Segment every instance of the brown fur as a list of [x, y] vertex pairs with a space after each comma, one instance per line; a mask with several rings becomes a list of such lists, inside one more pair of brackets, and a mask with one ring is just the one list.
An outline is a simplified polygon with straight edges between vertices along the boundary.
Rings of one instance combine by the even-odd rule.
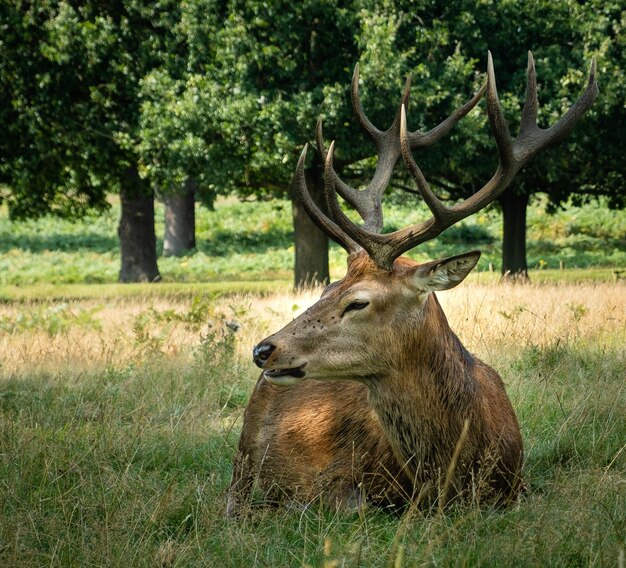
[[411, 487], [393, 455], [390, 445], [382, 430], [377, 417], [368, 403], [366, 387], [355, 382], [325, 382], [310, 380], [293, 387], [283, 387], [272, 385], [261, 376], [257, 383], [244, 416], [244, 425], [233, 470], [233, 478], [229, 496], [229, 513], [234, 514], [250, 503], [252, 488], [256, 481], [268, 503], [289, 500], [307, 504], [319, 498], [333, 507], [349, 507], [360, 502], [363, 497], [379, 505], [399, 505], [406, 501]]
[[[499, 375], [491, 368], [467, 352], [450, 328], [434, 294], [420, 289], [419, 266], [409, 259], [398, 258], [391, 273], [377, 267], [366, 254], [352, 256], [346, 278], [328, 287], [317, 304], [264, 342], [276, 346], [263, 369], [284, 369], [304, 365], [305, 379], [290, 387], [272, 385], [262, 375], [247, 407], [229, 495], [228, 514], [236, 514], [249, 499], [254, 480], [269, 499], [308, 503], [319, 497], [336, 507], [360, 503], [362, 497], [378, 505], [418, 499], [422, 505], [444, 504], [460, 496], [503, 504], [515, 499], [520, 491], [523, 451], [519, 426]], [[350, 302], [363, 297], [369, 301], [367, 308], [350, 314], [343, 312]], [[459, 282], [470, 268], [449, 287]]]

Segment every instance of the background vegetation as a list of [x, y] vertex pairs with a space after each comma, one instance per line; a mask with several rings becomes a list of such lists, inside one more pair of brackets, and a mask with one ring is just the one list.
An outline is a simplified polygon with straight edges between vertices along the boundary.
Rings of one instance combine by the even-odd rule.
[[[268, 281], [284, 287], [290, 283], [293, 258], [293, 246], [290, 203], [284, 200], [244, 202], [230, 198], [218, 201], [212, 211], [198, 205], [196, 218], [198, 237], [197, 249], [184, 256], [164, 258], [160, 260], [165, 282], [196, 283], [222, 281], [225, 289], [237, 287], [236, 281]], [[77, 221], [48, 217], [38, 220], [8, 221], [6, 209], [0, 209], [0, 291], [8, 294], [13, 286], [23, 287], [35, 284], [87, 284], [116, 282], [119, 265], [119, 249], [116, 238], [116, 227], [119, 205], [115, 201], [108, 214]], [[581, 206], [569, 205], [551, 216], [545, 212], [544, 203], [539, 200], [529, 210], [529, 260], [534, 279], [613, 279], [615, 271], [626, 266], [626, 211], [610, 211], [602, 202]], [[459, 253], [476, 247], [484, 252], [477, 271], [489, 271], [489, 263], [493, 263], [498, 274], [501, 251], [501, 216], [492, 208], [450, 229], [439, 238], [410, 253], [415, 258], [424, 260]], [[390, 205], [387, 209], [388, 226], [402, 227], [427, 215], [426, 207], [410, 196], [402, 196], [405, 205]], [[332, 278], [339, 278], [345, 270], [345, 251], [333, 245], [330, 258]], [[156, 207], [157, 230], [163, 227], [163, 207]], [[567, 270], [554, 273], [563, 261]], [[54, 294], [54, 289], [47, 288], [48, 294]], [[125, 293], [117, 286], [118, 293]]]
[[[624, 6], [618, 1], [533, 0], [466, 0], [455, 2], [428, 0], [268, 2], [264, 0], [114, 1], [26, 0], [0, 4], [3, 56], [0, 60], [0, 122], [6, 131], [0, 142], [0, 201], [6, 201], [12, 218], [35, 218], [50, 212], [71, 218], [108, 209], [111, 194], [120, 195], [120, 281], [153, 281], [159, 279], [152, 199], [159, 194], [173, 214], [166, 219], [186, 218], [192, 233], [172, 249], [174, 254], [193, 247], [193, 216], [183, 214], [195, 198], [173, 204], [169, 198], [189, 194], [210, 206], [217, 193], [288, 198], [295, 161], [304, 143], [313, 139], [316, 118], [323, 115], [326, 136], [337, 141], [337, 169], [357, 187], [371, 177], [374, 149], [355, 123], [348, 95], [352, 68], [359, 62], [363, 105], [372, 121], [384, 130], [394, 116], [406, 76], [412, 73], [414, 86], [408, 127], [427, 131], [470, 97], [484, 82], [487, 50], [493, 51], [499, 94], [513, 134], [517, 129], [524, 89], [527, 51], [532, 48], [537, 64], [541, 127], [554, 123], [581, 93], [592, 57], [597, 57], [600, 97], [567, 142], [544, 153], [521, 172], [499, 201], [505, 215], [502, 269], [524, 274], [526, 270], [524, 222], [529, 195], [546, 194], [551, 208], [572, 198], [581, 203], [600, 195], [614, 208], [625, 205], [624, 136], [626, 125], [622, 86], [625, 66]], [[420, 154], [418, 161], [438, 192], [453, 200], [467, 197], [490, 178], [496, 166], [495, 148], [483, 108], [470, 113], [444, 142]], [[327, 242], [300, 213], [296, 199], [294, 206], [296, 283], [327, 279]], [[306, 167], [313, 197], [322, 201], [320, 163], [313, 157]], [[394, 185], [408, 185], [400, 167]]]

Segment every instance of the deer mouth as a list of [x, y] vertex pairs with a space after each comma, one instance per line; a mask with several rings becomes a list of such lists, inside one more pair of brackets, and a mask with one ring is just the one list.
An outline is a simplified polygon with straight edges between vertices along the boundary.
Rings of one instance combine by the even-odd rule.
[[279, 368], [277, 369], [265, 370], [264, 373], [265, 378], [272, 384], [283, 385], [293, 384], [298, 379], [302, 379], [305, 375], [304, 367], [306, 366], [306, 363], [298, 367], [283, 369]]

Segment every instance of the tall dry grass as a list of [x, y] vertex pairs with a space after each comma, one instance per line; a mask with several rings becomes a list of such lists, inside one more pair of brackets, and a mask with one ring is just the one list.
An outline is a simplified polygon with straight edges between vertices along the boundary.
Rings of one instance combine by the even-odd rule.
[[[0, 356], [3, 376], [43, 373], [58, 377], [127, 365], [141, 355], [145, 348], [137, 338], [136, 322], [142, 315], [148, 317], [145, 332], [155, 337], [162, 335], [161, 352], [172, 356], [184, 354], [213, 328], [229, 323], [239, 327], [236, 333], [237, 355], [244, 361], [248, 359], [252, 346], [270, 333], [279, 329], [316, 301], [321, 291], [315, 289], [301, 293], [259, 296], [243, 294], [207, 301], [205, 322], [193, 328], [180, 322], [160, 322], [149, 318], [150, 313], [162, 314], [171, 311], [185, 315], [190, 309], [190, 300], [136, 297], [105, 301], [89, 300], [58, 303], [67, 313], [67, 328], [58, 332], [46, 330], [46, 311], [41, 302], [0, 304], [0, 321], [16, 321], [36, 312], [42, 312], [41, 320], [8, 333], [0, 333]], [[491, 285], [465, 284], [452, 291], [439, 294], [439, 299], [452, 327], [469, 349], [492, 363], [503, 357], [530, 347], [542, 348], [573, 340], [603, 344], [626, 344], [626, 283], [619, 282], [551, 285]], [[80, 323], [80, 313], [93, 313], [85, 325]]]

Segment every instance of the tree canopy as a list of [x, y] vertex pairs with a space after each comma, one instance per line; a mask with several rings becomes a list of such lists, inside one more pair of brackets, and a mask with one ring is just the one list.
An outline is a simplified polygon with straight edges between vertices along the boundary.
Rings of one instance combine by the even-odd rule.
[[2, 161], [0, 172], [2, 181], [12, 188], [7, 200], [12, 216], [36, 216], [50, 211], [75, 215], [89, 209], [106, 207], [105, 194], [117, 189], [124, 172], [138, 164], [137, 150], [141, 101], [140, 90], [141, 79], [154, 67], [170, 64], [177, 55], [171, 27], [178, 18], [178, 2], [149, 3], [132, 0], [109, 2], [61, 2], [47, 0], [43, 2], [4, 3], [3, 12], [3, 68], [0, 72], [3, 93], [9, 104], [2, 107], [8, 135], [2, 141]]
[[[353, 65], [360, 61], [363, 105], [374, 123], [385, 128], [392, 120], [407, 73], [413, 73], [413, 102], [409, 117], [412, 128], [430, 128], [466, 99], [483, 81], [487, 49], [493, 51], [500, 96], [513, 128], [518, 122], [525, 89], [526, 52], [534, 50], [540, 84], [540, 121], [545, 127], [563, 113], [583, 88], [592, 56], [598, 57], [602, 96], [569, 142], [545, 154], [522, 172], [515, 184], [516, 192], [546, 191], [555, 205], [571, 196], [608, 194], [613, 205], [621, 205], [625, 178], [617, 154], [622, 146], [619, 125], [625, 119], [618, 79], [624, 67], [623, 18], [620, 3], [559, 1], [530, 3], [517, 0], [502, 2], [355, 2], [349, 3], [309, 1], [300, 3], [247, 1], [227, 3], [223, 24], [212, 30], [198, 15], [211, 11], [203, 2], [189, 3], [195, 10], [182, 18], [189, 53], [193, 53], [183, 78], [159, 68], [144, 80], [144, 137], [141, 145], [146, 172], [165, 177], [175, 171], [179, 182], [190, 172], [216, 187], [228, 187], [243, 192], [286, 191], [297, 155], [304, 142], [312, 140], [317, 116], [323, 115], [325, 133], [337, 141], [337, 163], [347, 165], [373, 154], [371, 145], [358, 130], [350, 108], [348, 92]], [[434, 182], [454, 197], [466, 197], [494, 170], [493, 145], [484, 114], [474, 112], [454, 131], [449, 144], [441, 144], [419, 158]], [[365, 179], [369, 170], [361, 163], [347, 174]]]
[[[356, 125], [349, 100], [349, 84], [355, 62], [360, 64], [362, 101], [367, 114], [376, 125], [386, 129], [395, 114], [407, 73], [414, 75], [409, 128], [429, 129], [470, 97], [483, 82], [487, 49], [493, 53], [500, 97], [514, 132], [518, 122], [525, 89], [526, 51], [534, 50], [540, 87], [540, 124], [546, 126], [561, 116], [583, 88], [592, 56], [597, 56], [601, 96], [567, 142], [541, 156], [521, 172], [510, 191], [516, 194], [547, 193], [553, 207], [572, 196], [579, 200], [606, 194], [612, 206], [624, 206], [623, 132], [625, 119], [621, 81], [625, 68], [624, 9], [620, 1], [537, 0], [463, 0], [451, 3], [440, 0], [333, 1], [189, 0], [86, 2], [45, 0], [41, 2], [3, 3], [1, 21], [0, 90], [5, 103], [0, 110], [6, 134], [0, 142], [0, 182], [10, 189], [3, 194], [14, 217], [37, 216], [51, 211], [72, 216], [106, 206], [106, 193], [118, 190], [127, 168], [135, 168], [145, 189], [167, 192], [193, 178], [206, 204], [219, 192], [237, 191], [241, 195], [287, 193], [299, 151], [305, 142], [313, 140], [317, 115], [323, 115], [325, 136], [337, 141], [337, 163], [343, 175], [358, 185], [372, 173], [373, 147]], [[440, 143], [417, 158], [429, 180], [442, 193], [453, 199], [466, 197], [489, 178], [495, 166], [495, 152], [485, 114], [477, 108], [454, 129], [447, 143]]]

